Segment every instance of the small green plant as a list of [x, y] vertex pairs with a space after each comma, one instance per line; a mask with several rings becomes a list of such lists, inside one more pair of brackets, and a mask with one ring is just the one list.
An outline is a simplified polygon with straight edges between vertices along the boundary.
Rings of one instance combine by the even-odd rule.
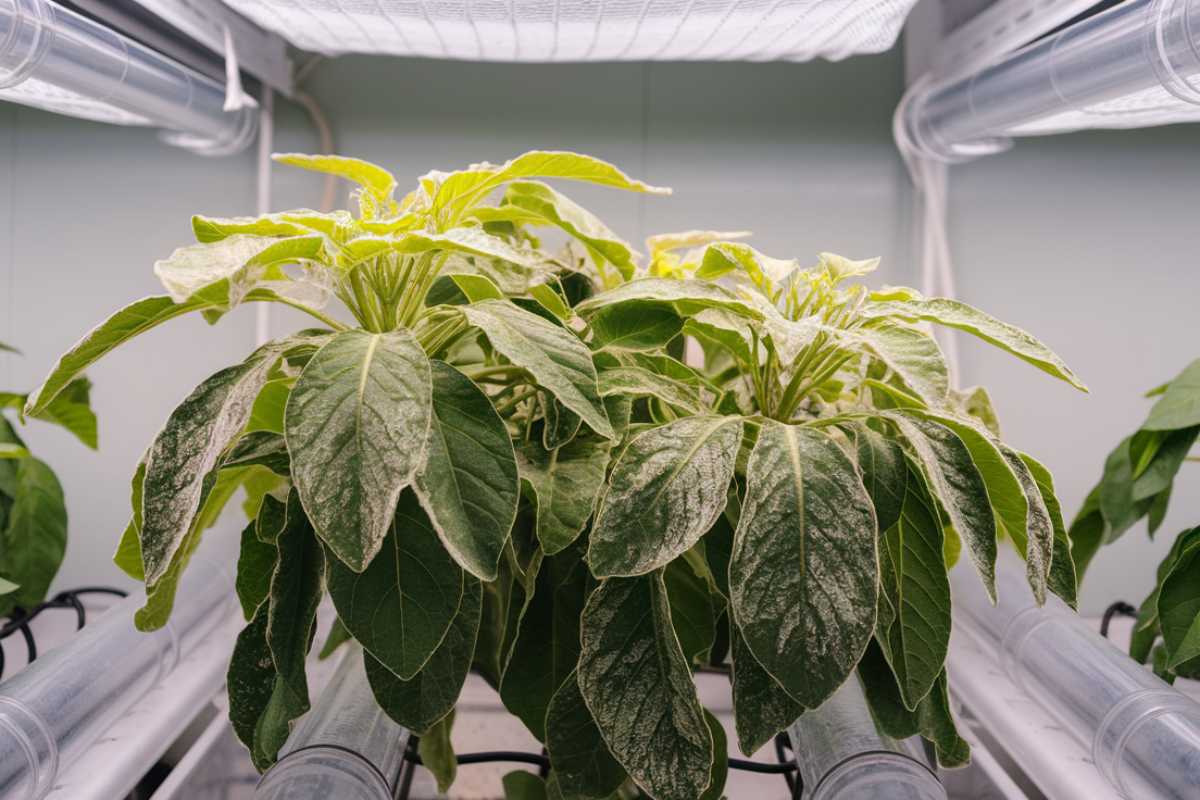
[[[67, 538], [67, 512], [60, 483], [49, 466], [32, 455], [12, 424], [9, 413], [23, 421], [22, 411], [27, 401], [27, 395], [11, 392], [0, 392], [0, 617], [10, 615], [17, 608], [28, 608], [43, 601], [64, 557]], [[65, 385], [54, 400], [38, 411], [35, 418], [62, 426], [93, 450], [98, 446], [97, 420], [90, 408], [90, 381], [80, 375]], [[0, 351], [18, 352], [13, 348], [0, 342]]]
[[[1107, 457], [1100, 482], [1093, 488], [1069, 529], [1081, 576], [1100, 546], [1113, 542], [1142, 519], [1147, 519], [1149, 536], [1153, 537], [1165, 518], [1177, 474], [1186, 462], [1197, 460], [1189, 454], [1200, 432], [1200, 360], [1194, 361], [1169, 383], [1150, 391], [1146, 396], [1158, 398], [1141, 427], [1119, 443]], [[1141, 663], [1151, 663], [1159, 675], [1172, 683], [1177, 676], [1200, 680], [1200, 527], [1179, 532], [1168, 555], [1158, 567], [1155, 588], [1141, 604], [1130, 646], [1130, 655]]]
[[[595, 159], [570, 153], [531, 152], [506, 163], [428, 174], [400, 201], [391, 174], [366, 162], [331, 156], [282, 156], [281, 161], [357, 181], [358, 213], [298, 211], [239, 219], [194, 218], [198, 241], [155, 266], [170, 295], [144, 299], [110, 317], [61, 360], [27, 409], [43, 409], [79, 371], [124, 341], [184, 312], [199, 311], [213, 321], [242, 302], [284, 302], [313, 316], [321, 326], [273, 341], [203, 382], [173, 413], [133, 478], [133, 516], [115, 560], [146, 583], [149, 597], [137, 623], [149, 630], [166, 622], [181, 571], [222, 506], [243, 485], [252, 522], [242, 534], [237, 590], [249, 624], [238, 638], [229, 673], [232, 724], [260, 768], [269, 767], [309, 700], [305, 669], [320, 598], [328, 591], [339, 618], [322, 651], [354, 638], [365, 649], [367, 677], [383, 710], [421, 737], [423, 759], [445, 785], [454, 778], [448, 733], [466, 673], [479, 672], [549, 751], [552, 781], [563, 798], [606, 797], [633, 784], [660, 800], [720, 797], [727, 767], [723, 730], [697, 700], [692, 669], [731, 662], [739, 745], [750, 754], [859, 670], [879, 724], [893, 736], [924, 735], [948, 766], [968, 758], [948, 709], [944, 663], [951, 624], [947, 570], [962, 542], [990, 591], [999, 537], [1006, 535], [1027, 559], [1030, 584], [1074, 602], [1075, 576], [1050, 476], [1038, 462], [1001, 444], [985, 391], [955, 392], [939, 347], [920, 323], [935, 322], [970, 332], [1079, 387], [1066, 365], [1029, 335], [966, 305], [897, 288], [873, 292], [856, 282], [876, 265], [825, 254], [813, 270], [763, 255], [726, 234], [693, 231], [651, 238], [646, 263], [598, 219], [539, 178], [581, 180], [625, 190], [662, 193]], [[567, 236], [567, 247], [553, 251], [539, 237], [546, 228]], [[353, 324], [319, 309], [327, 298], [339, 300]], [[684, 358], [687, 341], [701, 342], [703, 353]]]

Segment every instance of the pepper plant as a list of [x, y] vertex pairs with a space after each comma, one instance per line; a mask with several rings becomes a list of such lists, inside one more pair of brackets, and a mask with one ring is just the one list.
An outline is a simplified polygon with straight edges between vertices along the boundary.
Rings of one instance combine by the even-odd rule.
[[[504, 164], [427, 174], [400, 200], [391, 174], [366, 162], [331, 156], [282, 156], [284, 162], [357, 181], [358, 213], [296, 211], [253, 218], [194, 218], [197, 240], [155, 266], [170, 294], [139, 301], [111, 317], [62, 358], [28, 408], [41, 409], [80, 370], [127, 339], [184, 312], [199, 311], [213, 321], [242, 302], [280, 302], [309, 313], [321, 326], [266, 343], [244, 361], [208, 377], [173, 413], [133, 476], [133, 513], [116, 561], [148, 585], [138, 624], [148, 630], [166, 623], [179, 576], [220, 507], [244, 484], [251, 521], [242, 535], [237, 584], [248, 625], [239, 636], [228, 675], [232, 722], [260, 769], [270, 765], [309, 701], [305, 670], [318, 604], [327, 591], [339, 617], [322, 651], [354, 638], [365, 650], [366, 675], [383, 710], [421, 736], [422, 755], [445, 786], [454, 776], [448, 737], [455, 703], [469, 670], [481, 674], [549, 752], [553, 790], [567, 799], [644, 792], [660, 800], [719, 798], [728, 768], [723, 730], [698, 700], [691, 673], [700, 665], [731, 665], [738, 744], [749, 755], [859, 670], [879, 725], [892, 736], [923, 734], [948, 766], [968, 758], [948, 708], [944, 664], [950, 624], [947, 570], [962, 544], [990, 591], [998, 540], [1006, 536], [1026, 558], [1033, 590], [1074, 600], [1074, 573], [1050, 475], [1038, 462], [1001, 444], [985, 391], [955, 392], [942, 353], [921, 323], [941, 323], [978, 336], [1082, 388], [1059, 358], [1027, 334], [964, 304], [897, 288], [870, 291], [857, 281], [876, 265], [825, 254], [813, 270], [762, 255], [729, 234], [696, 231], [652, 237], [645, 263], [601, 221], [539, 178], [580, 180], [632, 191], [662, 193], [592, 157], [533, 151]], [[546, 229], [567, 235], [567, 247], [553, 251], [539, 238]], [[319, 309], [327, 298], [339, 300], [353, 324]]]
[[[1144, 518], [1152, 538], [1164, 521], [1178, 473], [1186, 462], [1197, 460], [1190, 453], [1200, 432], [1200, 360], [1196, 360], [1171, 381], [1150, 391], [1146, 396], [1158, 398], [1140, 428], [1120, 442], [1107, 457], [1100, 482], [1090, 492], [1069, 530], [1081, 575], [1101, 545], [1111, 543]], [[1141, 604], [1130, 645], [1130, 655], [1141, 663], [1150, 663], [1159, 675], [1171, 683], [1179, 676], [1200, 680], [1200, 527], [1181, 531], [1157, 571], [1155, 587]]]
[[[10, 615], [17, 608], [29, 608], [43, 601], [65, 555], [68, 516], [61, 485], [50, 467], [32, 454], [16, 431], [9, 414], [24, 422], [23, 410], [28, 396], [21, 393], [0, 391], [0, 617]], [[90, 407], [90, 380], [80, 375], [67, 384], [54, 400], [41, 409], [36, 416], [40, 420], [61, 426], [94, 451], [98, 445], [97, 420]], [[0, 352], [17, 353], [14, 348], [0, 342]]]

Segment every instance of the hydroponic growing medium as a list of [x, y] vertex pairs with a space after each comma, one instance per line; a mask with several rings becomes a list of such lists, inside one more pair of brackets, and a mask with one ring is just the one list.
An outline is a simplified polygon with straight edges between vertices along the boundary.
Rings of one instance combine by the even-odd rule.
[[[419, 800], [741, 800], [1181, 800], [1200, 797], [1200, 552], [1186, 476], [1200, 424], [1197, 363], [1162, 384], [1190, 356], [1193, 234], [1172, 194], [1194, 191], [1190, 138], [1162, 126], [1200, 118], [1200, 4], [1186, 0], [1099, 2], [812, 0], [754, 3], [371, 3], [0, 0], [0, 138], [3, 322], [0, 399], [0, 800]], [[1146, 422], [1104, 455], [1143, 411], [1129, 400], [1158, 382]]]

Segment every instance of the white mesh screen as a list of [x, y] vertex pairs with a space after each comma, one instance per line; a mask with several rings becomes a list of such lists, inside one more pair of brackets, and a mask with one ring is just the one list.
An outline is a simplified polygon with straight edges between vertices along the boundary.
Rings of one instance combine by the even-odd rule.
[[488, 61], [716, 60], [806, 60], [818, 57], [838, 59], [854, 54], [886, 50], [893, 44], [905, 17], [917, 0], [224, 0], [228, 5], [305, 50], [328, 54], [355, 52]]
[[104, 123], [124, 125], [151, 125], [150, 121], [103, 102], [61, 88], [37, 79], [29, 78], [11, 87], [0, 89], [0, 99], [15, 102], [53, 112]]

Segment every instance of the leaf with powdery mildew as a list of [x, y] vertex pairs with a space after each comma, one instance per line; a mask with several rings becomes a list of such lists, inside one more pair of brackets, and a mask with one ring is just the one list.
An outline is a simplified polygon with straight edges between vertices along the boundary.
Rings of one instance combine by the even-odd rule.
[[750, 651], [736, 626], [731, 626], [732, 692], [736, 731], [741, 752], [750, 757], [782, 731], [787, 729], [806, 709], [788, 694], [761, 666]]

